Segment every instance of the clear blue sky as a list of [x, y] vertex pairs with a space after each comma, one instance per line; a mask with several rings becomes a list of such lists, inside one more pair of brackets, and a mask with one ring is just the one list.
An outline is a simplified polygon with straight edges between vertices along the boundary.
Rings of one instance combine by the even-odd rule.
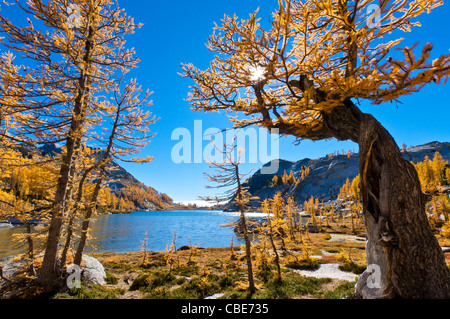
[[[142, 86], [155, 92], [152, 98], [154, 102], [153, 113], [162, 119], [153, 126], [157, 135], [142, 154], [155, 156], [155, 160], [146, 165], [122, 164], [126, 169], [144, 183], [166, 193], [176, 201], [195, 201], [198, 195], [204, 195], [206, 182], [202, 174], [209, 169], [207, 164], [174, 164], [171, 159], [171, 149], [177, 142], [171, 140], [172, 130], [183, 126], [193, 132], [194, 120], [203, 120], [203, 128], [216, 127], [222, 129], [231, 127], [225, 116], [191, 111], [188, 102], [184, 101], [192, 83], [190, 79], [180, 77], [177, 73], [181, 71], [180, 63], [191, 63], [201, 68], [206, 68], [212, 58], [205, 45], [215, 23], [219, 23], [225, 14], [247, 18], [249, 13], [260, 7], [259, 17], [267, 22], [271, 11], [277, 8], [277, 0], [232, 0], [222, 1], [200, 0], [189, 1], [119, 0], [120, 5], [137, 21], [146, 25], [129, 38], [129, 46], [135, 47], [138, 56], [142, 61], [139, 68], [132, 74]], [[450, 142], [450, 117], [449, 86], [432, 84], [419, 93], [400, 99], [404, 104], [398, 106], [389, 103], [377, 106], [364, 106], [363, 111], [372, 113], [389, 131], [399, 144], [405, 143], [409, 146], [435, 141]], [[423, 44], [430, 41], [434, 46], [434, 53], [447, 53], [450, 48], [450, 34], [448, 24], [450, 13], [450, 5], [446, 4], [421, 17], [422, 28], [413, 28], [413, 33], [403, 34], [407, 45], [419, 40]], [[326, 141], [316, 142], [306, 141], [297, 146], [293, 144], [294, 138], [282, 138], [280, 142], [280, 158], [295, 161], [306, 157], [318, 158], [336, 150], [358, 149], [356, 144], [349, 142]], [[245, 169], [258, 168], [264, 163], [253, 165], [246, 165]]]

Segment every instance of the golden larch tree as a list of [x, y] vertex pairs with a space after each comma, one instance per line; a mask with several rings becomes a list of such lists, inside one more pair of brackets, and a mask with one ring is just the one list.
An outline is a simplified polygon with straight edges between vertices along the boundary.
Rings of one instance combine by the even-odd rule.
[[[13, 24], [4, 14], [0, 14], [0, 24], [1, 44], [11, 51], [1, 55], [0, 71], [1, 87], [0, 112], [5, 115], [6, 122], [2, 122], [2, 136], [4, 140], [39, 144], [53, 142], [63, 143], [63, 153], [51, 213], [51, 217], [44, 258], [39, 274], [39, 281], [49, 288], [53, 287], [61, 277], [61, 265], [59, 261], [58, 251], [63, 225], [71, 206], [69, 201], [77, 173], [76, 164], [87, 133], [99, 120], [107, 99], [116, 87], [117, 75], [134, 68], [139, 61], [134, 54], [134, 50], [126, 47], [126, 36], [133, 33], [140, 25], [135, 23], [114, 0], [76, 0], [69, 2], [65, 0], [34, 0], [24, 1], [16, 0], [15, 4], [21, 9], [23, 16], [28, 19], [28, 24], [24, 26]], [[14, 63], [15, 54], [21, 56], [23, 65]]]
[[433, 47], [429, 42], [420, 48], [418, 43], [409, 47], [402, 44], [403, 38], [392, 38], [400, 33], [410, 31], [419, 24], [417, 17], [443, 4], [442, 0], [404, 0], [380, 1], [378, 8], [379, 18], [376, 22], [369, 8], [372, 0], [280, 0], [268, 27], [263, 27], [255, 11], [248, 19], [240, 19], [236, 16], [225, 16], [221, 23], [216, 25], [207, 45], [214, 57], [206, 71], [189, 64], [182, 64], [183, 74], [196, 82], [187, 96], [194, 110], [209, 112], [225, 111], [230, 114], [231, 121], [237, 127], [256, 125], [269, 129], [278, 129], [281, 134], [294, 136], [300, 139], [320, 140], [334, 138], [338, 140], [351, 140], [359, 145], [361, 192], [368, 238], [366, 252], [368, 265], [378, 265], [381, 288], [372, 289], [369, 283], [372, 274], [369, 270], [361, 276], [357, 286], [357, 296], [365, 298], [441, 298], [450, 296], [450, 276], [441, 247], [432, 232], [425, 213], [425, 203], [417, 174], [412, 164], [404, 160], [397, 144], [389, 133], [371, 114], [362, 113], [357, 102], [366, 101], [376, 104], [392, 101], [419, 91], [430, 82], [440, 83], [447, 80], [450, 71], [450, 54], [444, 54], [431, 60]]

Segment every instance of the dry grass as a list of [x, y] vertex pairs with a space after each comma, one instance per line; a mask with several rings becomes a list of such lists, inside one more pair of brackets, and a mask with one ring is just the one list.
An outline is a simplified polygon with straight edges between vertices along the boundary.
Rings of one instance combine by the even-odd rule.
[[[217, 293], [225, 293], [225, 298], [246, 298], [247, 268], [244, 250], [239, 246], [232, 249], [226, 248], [190, 249], [175, 252], [170, 255], [166, 252], [146, 252], [145, 257], [143, 252], [129, 253], [98, 253], [93, 256], [104, 265], [110, 279], [105, 286], [84, 287], [77, 291], [59, 294], [55, 298], [114, 298], [123, 299], [166, 298], [170, 299], [201, 298]], [[365, 242], [352, 240], [344, 241], [333, 241], [331, 234], [337, 234], [364, 237], [364, 229], [360, 222], [356, 223], [355, 231], [351, 232], [351, 227], [343, 226], [341, 221], [330, 221], [328, 226], [322, 225], [322, 233], [297, 233], [294, 239], [286, 242], [286, 250], [279, 250], [283, 281], [274, 281], [276, 271], [273, 261], [273, 252], [268, 255], [269, 266], [265, 273], [258, 270], [255, 261], [254, 266], [255, 283], [259, 290], [252, 298], [341, 298], [352, 295], [354, 284], [332, 279], [320, 280], [304, 277], [286, 266], [295, 262], [302, 264], [305, 259], [305, 248], [310, 256], [317, 257], [320, 263], [340, 263], [343, 268], [352, 271], [362, 270], [366, 264], [365, 253]], [[441, 246], [450, 246], [449, 240], [438, 236]], [[141, 284], [136, 290], [129, 288], [140, 280]], [[450, 266], [450, 253], [445, 253], [446, 261]], [[69, 264], [72, 259], [69, 254]], [[169, 256], [171, 262], [167, 263]], [[40, 259], [35, 263], [39, 265]]]
[[[114, 285], [107, 285], [108, 289], [120, 289], [126, 292], [117, 296], [117, 298], [130, 299], [153, 298], [163, 296], [170, 298], [190, 298], [205, 297], [198, 292], [202, 289], [211, 293], [221, 292], [226, 293], [227, 298], [246, 298], [245, 286], [247, 273], [245, 256], [242, 247], [234, 247], [232, 255], [230, 248], [213, 248], [178, 251], [172, 255], [172, 264], [170, 268], [165, 262], [168, 253], [162, 252], [148, 252], [144, 263], [142, 253], [101, 253], [94, 255], [105, 267], [106, 271], [117, 279], [118, 283]], [[280, 261], [283, 271], [283, 277], [287, 280], [278, 287], [270, 280], [271, 276], [275, 274], [275, 267], [270, 262], [269, 278], [259, 277], [257, 269], [255, 269], [255, 277], [256, 283], [259, 288], [258, 293], [253, 297], [258, 298], [274, 297], [279, 293], [281, 298], [306, 298], [325, 295], [334, 296], [333, 291], [338, 288], [342, 290], [342, 282], [335, 280], [328, 280], [318, 281], [314, 278], [305, 278], [294, 271], [284, 266], [296, 259], [301, 260], [304, 255], [302, 241], [310, 248], [312, 255], [321, 256], [320, 263], [332, 263], [339, 262], [336, 255], [343, 251], [350, 252], [351, 261], [362, 266], [365, 262], [364, 243], [341, 243], [331, 242], [321, 233], [311, 233], [301, 235], [297, 234], [295, 240], [289, 243], [286, 251], [280, 251]], [[172, 274], [176, 277], [165, 285], [155, 288], [147, 288], [130, 291], [129, 288], [138, 277], [147, 274], [154, 275], [167, 274]], [[283, 286], [289, 282], [294, 282], [301, 287], [297, 290]], [[306, 287], [301, 289], [302, 284]], [[328, 253], [323, 255], [323, 251]]]

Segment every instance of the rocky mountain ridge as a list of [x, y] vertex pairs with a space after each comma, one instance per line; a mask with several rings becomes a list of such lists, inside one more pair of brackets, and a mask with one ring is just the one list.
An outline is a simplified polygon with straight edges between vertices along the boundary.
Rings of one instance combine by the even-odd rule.
[[[345, 155], [337, 155], [324, 157], [317, 159], [310, 159], [308, 158], [295, 162], [283, 160], [279, 160], [279, 169], [275, 174], [267, 175], [261, 174], [261, 169], [251, 176], [243, 185], [249, 187], [249, 193], [260, 198], [252, 202], [252, 207], [259, 207], [261, 202], [266, 199], [271, 198], [278, 192], [281, 192], [284, 198], [293, 196], [298, 204], [302, 204], [313, 196], [324, 202], [336, 199], [347, 178], [351, 180], [355, 178], [359, 173], [359, 154], [356, 153]], [[439, 152], [445, 160], [450, 161], [450, 143], [432, 142], [426, 144], [407, 148], [401, 152], [406, 160], [416, 163], [424, 160], [427, 155], [432, 160], [435, 153]], [[298, 184], [270, 185], [275, 175], [283, 175], [285, 170], [288, 175], [292, 171], [295, 177], [300, 180]], [[309, 167], [309, 174], [301, 181], [301, 171], [302, 167]], [[229, 203], [227, 210], [232, 210], [235, 208], [233, 203]], [[263, 166], [270, 166], [270, 162]]]
[[[110, 173], [106, 180], [106, 185], [118, 197], [129, 195], [127, 193], [130, 187], [135, 187], [141, 190], [145, 197], [140, 199], [134, 203], [137, 211], [152, 211], [161, 210], [176, 206], [168, 195], [161, 193], [152, 187], [146, 185], [137, 179], [116, 162], [112, 161], [109, 165], [109, 171]], [[61, 154], [62, 150], [56, 144], [47, 144], [39, 147], [30, 145], [21, 145], [16, 149], [26, 157], [31, 157], [33, 153], [37, 152], [41, 155], [51, 157]], [[98, 152], [94, 152], [94, 156], [98, 158], [102, 157], [102, 151], [98, 149]]]

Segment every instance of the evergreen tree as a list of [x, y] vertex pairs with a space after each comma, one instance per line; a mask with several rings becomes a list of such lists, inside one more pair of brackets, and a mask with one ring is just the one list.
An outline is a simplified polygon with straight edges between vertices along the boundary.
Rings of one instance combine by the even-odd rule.
[[289, 176], [286, 171], [285, 169], [282, 177], [282, 180], [283, 184], [287, 185], [289, 182]]
[[447, 165], [446, 174], [446, 185], [450, 185], [450, 167], [448, 166]]
[[286, 213], [287, 222], [291, 238], [294, 239], [295, 237], [295, 230], [297, 229], [298, 217], [299, 217], [298, 212], [298, 208], [297, 204], [292, 196], [288, 197], [285, 209]]
[[310, 170], [308, 165], [308, 167], [302, 166], [301, 171], [301, 179], [302, 181], [306, 179], [307, 175], [308, 177]]

